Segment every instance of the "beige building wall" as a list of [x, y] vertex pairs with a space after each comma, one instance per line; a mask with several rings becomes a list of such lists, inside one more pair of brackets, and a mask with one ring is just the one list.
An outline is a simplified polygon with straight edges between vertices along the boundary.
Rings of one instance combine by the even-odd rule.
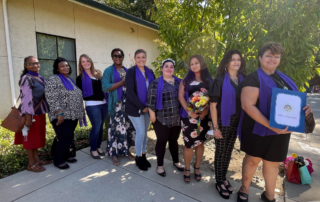
[[[76, 53], [77, 61], [81, 54], [85, 53], [92, 57], [96, 67], [102, 71], [113, 63], [110, 54], [112, 49], [117, 47], [122, 48], [125, 54], [124, 65], [129, 68], [132, 63], [129, 58], [129, 54], [133, 55], [138, 48], [142, 48], [147, 51], [147, 65], [152, 68], [151, 63], [155, 60], [158, 55], [157, 45], [153, 40], [158, 37], [157, 32], [134, 23], [114, 17], [108, 14], [65, 0], [8, 0], [7, 2], [12, 55], [15, 88], [16, 98], [19, 94], [18, 82], [23, 66], [23, 58], [30, 55], [37, 56], [36, 36], [36, 32], [71, 38], [75, 39], [76, 45]], [[0, 119], [4, 118], [8, 113], [12, 104], [10, 87], [6, 45], [5, 40], [5, 31], [3, 15], [2, 0], [0, 0], [0, 62], [1, 66], [0, 83], [2, 87], [2, 95], [0, 98]]]

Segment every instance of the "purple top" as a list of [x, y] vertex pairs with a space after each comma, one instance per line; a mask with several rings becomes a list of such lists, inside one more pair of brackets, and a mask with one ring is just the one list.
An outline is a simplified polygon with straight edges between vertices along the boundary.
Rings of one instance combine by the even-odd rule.
[[[21, 104], [19, 108], [20, 110], [20, 114], [21, 116], [25, 114], [35, 115], [39, 115], [44, 114], [49, 112], [49, 107], [46, 100], [44, 96], [45, 83], [40, 76], [34, 76], [28, 73], [22, 77], [20, 87], [21, 96], [20, 94], [21, 102]], [[42, 99], [44, 99], [43, 100], [41, 104], [35, 112], [34, 109], [38, 106]]]

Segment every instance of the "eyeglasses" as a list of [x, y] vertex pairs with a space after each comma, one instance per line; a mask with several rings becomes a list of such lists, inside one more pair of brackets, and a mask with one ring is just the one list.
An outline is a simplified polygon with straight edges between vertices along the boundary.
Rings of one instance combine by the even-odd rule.
[[27, 66], [35, 66], [33, 65], [39, 66], [41, 64], [38, 62], [34, 62], [36, 63], [26, 63]]
[[119, 59], [123, 58], [123, 55], [113, 55], [112, 58], [114, 59], [119, 58]]

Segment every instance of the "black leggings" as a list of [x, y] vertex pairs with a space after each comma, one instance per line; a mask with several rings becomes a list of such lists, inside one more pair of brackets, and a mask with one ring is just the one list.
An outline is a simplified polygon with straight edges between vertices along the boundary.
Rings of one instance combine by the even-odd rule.
[[56, 134], [56, 137], [57, 141], [54, 149], [54, 158], [53, 156], [54, 165], [58, 166], [62, 164], [70, 157], [70, 153], [69, 149], [72, 144], [73, 144], [74, 138], [74, 132], [76, 128], [78, 121], [79, 120], [75, 120], [65, 119], [62, 123], [57, 126], [56, 124], [58, 120], [56, 119], [51, 122], [51, 123], [53, 127]]
[[230, 118], [230, 126], [222, 126], [221, 120], [219, 117], [218, 122], [218, 124], [223, 138], [221, 139], [215, 139], [215, 146], [216, 144], [214, 161], [215, 175], [216, 181], [222, 181], [226, 180], [226, 176], [230, 162], [232, 153], [236, 139], [236, 135], [238, 123], [239, 123], [239, 119], [235, 118]]
[[174, 163], [178, 163], [179, 161], [178, 151], [179, 151], [178, 143], [178, 139], [180, 134], [181, 127], [180, 126], [176, 126], [169, 128], [163, 125], [158, 121], [156, 119], [156, 121], [153, 125], [157, 138], [156, 146], [155, 149], [157, 158], [157, 162], [158, 166], [163, 166], [163, 161], [166, 149], [166, 145], [168, 141], [169, 143], [169, 150], [171, 154]]

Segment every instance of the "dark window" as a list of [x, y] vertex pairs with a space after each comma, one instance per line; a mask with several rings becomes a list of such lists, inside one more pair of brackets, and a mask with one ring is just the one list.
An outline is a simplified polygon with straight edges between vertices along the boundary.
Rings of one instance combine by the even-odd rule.
[[41, 65], [40, 70], [40, 75], [47, 79], [51, 76], [53, 75], [53, 66], [54, 60], [58, 57], [62, 57], [68, 60], [69, 63], [72, 69], [72, 74], [70, 75], [72, 79], [76, 80], [76, 70], [77, 72], [76, 63], [75, 40], [73, 39], [56, 36], [49, 35], [40, 33], [37, 33], [36, 36], [37, 42], [37, 46], [38, 58]]

